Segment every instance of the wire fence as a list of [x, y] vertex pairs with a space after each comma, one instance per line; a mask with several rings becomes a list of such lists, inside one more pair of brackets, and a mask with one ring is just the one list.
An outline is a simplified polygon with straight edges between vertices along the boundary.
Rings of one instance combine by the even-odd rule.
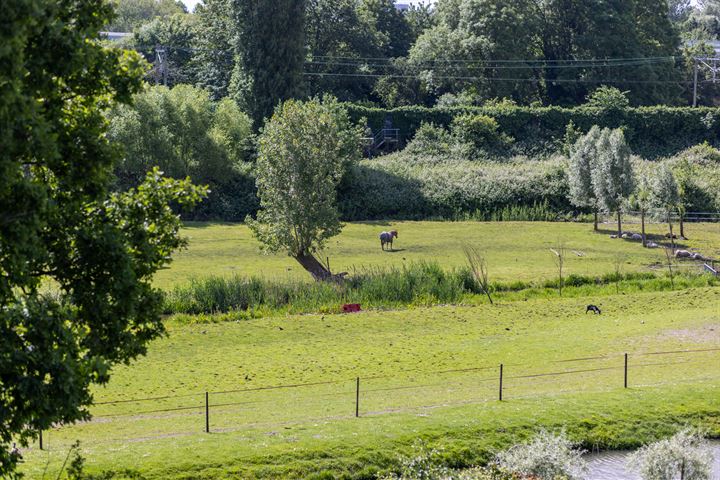
[[[677, 225], [681, 219], [681, 215], [676, 211], [670, 213], [669, 218], [667, 211], [660, 209], [649, 209], [645, 214], [645, 224], [667, 224], [668, 218], [673, 224]], [[682, 217], [683, 222], [692, 223], [716, 223], [720, 222], [720, 212], [685, 212]], [[642, 215], [640, 211], [631, 210], [622, 213], [622, 224], [640, 224], [642, 221]], [[598, 217], [599, 223], [613, 224], [617, 224], [617, 217], [615, 213], [600, 213]]]
[[[274, 428], [301, 423], [338, 420], [489, 402], [503, 402], [573, 393], [587, 393], [683, 383], [698, 383], [710, 380], [720, 380], [720, 374], [714, 376], [708, 365], [717, 365], [720, 348], [705, 348], [591, 356], [550, 361], [543, 365], [512, 363], [430, 371], [398, 370], [390, 375], [365, 376], [348, 379], [251, 387], [139, 398], [98, 401], [93, 406], [91, 420], [76, 425], [60, 426], [54, 432], [65, 431], [57, 437], [91, 436], [93, 443], [133, 442], [172, 436], [182, 436], [234, 431], [255, 428]], [[48, 449], [47, 431], [44, 444], [41, 436], [38, 448]], [[67, 446], [61, 440], [53, 445], [53, 449]]]

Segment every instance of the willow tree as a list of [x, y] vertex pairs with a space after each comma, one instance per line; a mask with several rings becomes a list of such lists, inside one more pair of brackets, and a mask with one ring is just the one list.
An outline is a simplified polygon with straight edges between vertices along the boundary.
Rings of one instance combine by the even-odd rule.
[[336, 201], [336, 189], [348, 167], [360, 158], [362, 130], [351, 122], [346, 110], [332, 97], [321, 100], [313, 99], [305, 102], [290, 100], [277, 107], [259, 138], [256, 174], [261, 207], [255, 220], [248, 218], [248, 224], [266, 252], [284, 251], [294, 258], [317, 280], [325, 280], [332, 277], [331, 271], [314, 256], [323, 247], [328, 239], [340, 233], [342, 227]]
[[653, 195], [654, 203], [665, 211], [669, 229], [669, 234], [673, 251], [674, 251], [674, 238], [672, 222], [672, 213], [677, 207], [680, 200], [677, 182], [672, 171], [667, 165], [663, 164], [658, 171], [653, 182]]
[[622, 130], [603, 129], [597, 141], [596, 147], [597, 157], [592, 173], [592, 184], [598, 204], [604, 211], [617, 213], [618, 239], [622, 234], [622, 209], [627, 200], [633, 192], [635, 183], [633, 170], [630, 158], [630, 150], [627, 144]]
[[641, 218], [642, 247], [647, 247], [647, 240], [645, 230], [645, 222], [648, 210], [653, 207], [653, 187], [652, 180], [649, 174], [647, 167], [643, 167], [638, 173], [637, 184], [635, 192], [630, 198], [629, 202], [632, 208], [636, 208], [640, 211]]
[[569, 197], [570, 201], [574, 206], [582, 208], [592, 208], [594, 216], [594, 230], [598, 229], [598, 207], [592, 180], [592, 173], [597, 156], [597, 142], [602, 130], [598, 126], [594, 126], [588, 133], [580, 138], [571, 149], [568, 173], [569, 189]]

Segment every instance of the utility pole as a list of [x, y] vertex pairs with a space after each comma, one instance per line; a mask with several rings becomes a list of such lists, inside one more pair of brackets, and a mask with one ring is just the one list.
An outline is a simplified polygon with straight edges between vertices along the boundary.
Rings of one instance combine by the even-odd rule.
[[163, 47], [158, 45], [155, 50], [156, 54], [156, 65], [155, 78], [156, 84], [162, 83], [163, 85], [167, 86], [168, 72], [167, 58], [166, 54], [167, 50]]
[[694, 77], [693, 98], [693, 107], [697, 107], [697, 100], [698, 78], [698, 60], [696, 57], [694, 60]]
[[701, 68], [705, 71], [709, 72], [711, 78], [704, 82], [712, 82], [714, 85], [718, 80], [718, 74], [720, 71], [720, 58], [716, 57], [696, 57], [693, 59], [694, 63], [693, 76], [694, 76], [693, 85], [693, 107], [698, 107], [698, 95], [699, 71]]

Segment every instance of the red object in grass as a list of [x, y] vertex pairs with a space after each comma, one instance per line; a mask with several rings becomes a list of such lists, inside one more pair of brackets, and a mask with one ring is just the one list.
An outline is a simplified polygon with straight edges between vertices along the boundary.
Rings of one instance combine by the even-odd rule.
[[344, 304], [343, 307], [343, 312], [345, 313], [360, 312], [361, 310], [361, 305], [359, 304]]

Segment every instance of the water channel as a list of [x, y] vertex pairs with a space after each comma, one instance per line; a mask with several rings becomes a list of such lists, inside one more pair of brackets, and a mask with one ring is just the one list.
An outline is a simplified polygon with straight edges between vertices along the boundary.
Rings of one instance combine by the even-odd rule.
[[[589, 454], [585, 457], [589, 465], [589, 469], [585, 478], [588, 480], [641, 480], [639, 476], [634, 472], [629, 470], [626, 465], [627, 457], [632, 452], [622, 451], [611, 451], [594, 454]], [[714, 480], [720, 480], [720, 442], [711, 442], [711, 446], [714, 455], [713, 474], [711, 478]]]

